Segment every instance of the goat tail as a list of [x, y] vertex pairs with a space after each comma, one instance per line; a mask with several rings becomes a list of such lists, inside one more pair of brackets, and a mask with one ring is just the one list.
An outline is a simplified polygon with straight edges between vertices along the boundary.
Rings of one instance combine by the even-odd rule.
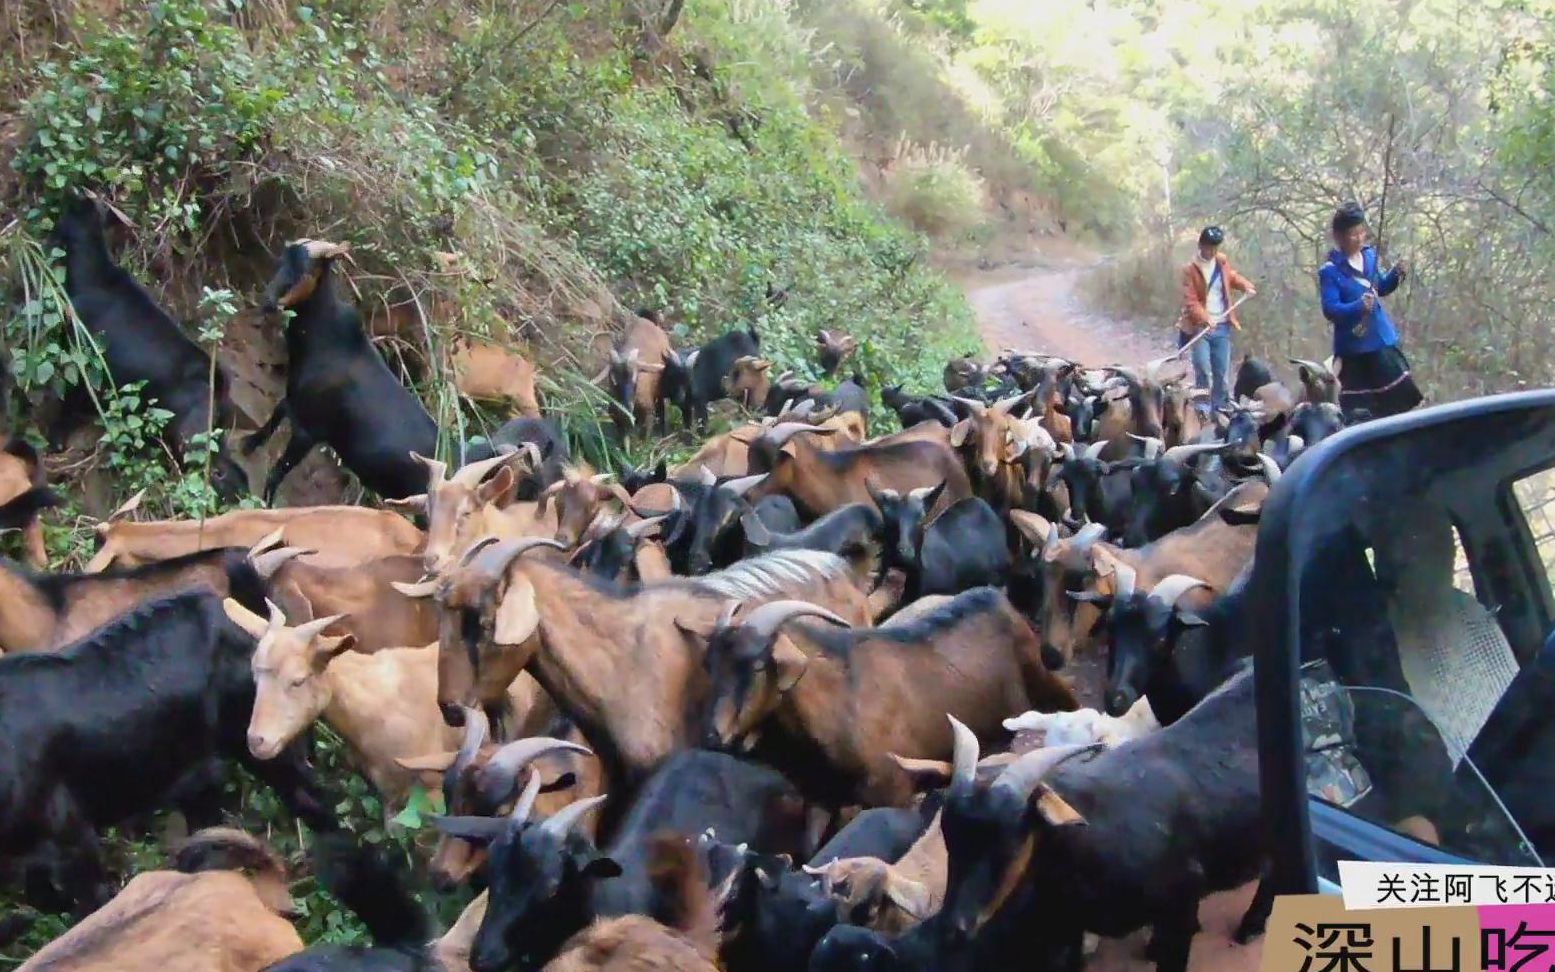
[[313, 845], [314, 866], [320, 884], [366, 925], [376, 946], [388, 948], [421, 947], [431, 938], [428, 916], [408, 890], [403, 867], [394, 865], [377, 847], [359, 844], [347, 831], [319, 834]]
[[647, 843], [646, 869], [653, 894], [650, 916], [663, 925], [680, 932], [697, 951], [710, 960], [717, 954], [720, 943], [718, 908], [710, 891], [693, 841], [681, 834], [670, 831], [662, 831], [650, 837]]

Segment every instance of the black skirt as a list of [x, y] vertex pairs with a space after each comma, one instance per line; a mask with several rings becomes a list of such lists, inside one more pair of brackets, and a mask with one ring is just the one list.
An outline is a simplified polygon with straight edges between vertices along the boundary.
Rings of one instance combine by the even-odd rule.
[[1339, 357], [1340, 403], [1348, 420], [1353, 421], [1390, 416], [1411, 410], [1421, 404], [1424, 398], [1412, 378], [1408, 360], [1398, 347], [1394, 346], [1367, 353]]

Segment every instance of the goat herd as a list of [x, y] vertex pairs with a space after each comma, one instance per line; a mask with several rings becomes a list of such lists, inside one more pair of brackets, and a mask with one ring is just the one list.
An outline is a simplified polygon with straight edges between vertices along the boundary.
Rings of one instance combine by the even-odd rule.
[[[1208, 417], [1179, 360], [1100, 369], [1030, 352], [946, 365], [944, 396], [882, 391], [903, 429], [870, 438], [868, 393], [857, 375], [828, 388], [771, 370], [754, 331], [735, 331], [681, 354], [652, 314], [633, 320], [602, 373], [623, 435], [666, 426], [668, 402], [695, 428], [725, 396], [759, 416], [710, 439], [682, 466], [602, 474], [569, 460], [565, 439], [534, 407], [465, 452], [457, 469], [432, 459], [437, 429], [417, 399], [382, 362], [330, 271], [345, 247], [305, 240], [284, 250], [265, 307], [286, 310], [287, 392], [250, 446], [290, 419], [292, 439], [270, 474], [265, 498], [315, 443], [326, 443], [384, 505], [241, 510], [198, 522], [136, 522], [134, 500], [97, 526], [98, 552], [82, 573], [46, 573], [36, 515], [52, 500], [33, 450], [13, 439], [4, 526], [25, 529], [35, 571], [0, 565], [0, 874], [40, 909], [73, 911], [82, 921], [23, 965], [24, 970], [329, 969], [905, 970], [1078, 968], [1092, 939], [1152, 927], [1151, 957], [1164, 972], [1184, 969], [1201, 898], [1257, 878], [1261, 857], [1252, 683], [1231, 632], [1268, 485], [1297, 454], [1342, 425], [1332, 373], [1302, 361], [1295, 391], [1244, 361], [1233, 409]], [[58, 221], [70, 298], [119, 382], [142, 380], [171, 413], [170, 445], [207, 428], [209, 359], [110, 257], [95, 206], [83, 202]], [[439, 939], [394, 862], [344, 831], [306, 758], [317, 721], [339, 735], [392, 818], [418, 785], [443, 795], [430, 871], [437, 885], [485, 888]], [[226, 761], [246, 767], [307, 827], [317, 879], [373, 933], [373, 947], [305, 946], [290, 923], [285, 864], [257, 837], [221, 826]], [[140, 873], [111, 898], [98, 835], [176, 807], [195, 831], [164, 870]], [[833, 376], [857, 347], [850, 336], [819, 334], [820, 373]], [[1084, 657], [1105, 658], [1105, 686], [1076, 685], [1059, 670]], [[224, 493], [243, 493], [247, 475], [223, 450], [214, 466]], [[1104, 713], [1081, 708], [1076, 693], [1098, 690]], [[1256, 932], [1263, 902], [1254, 902], [1241, 931]]]

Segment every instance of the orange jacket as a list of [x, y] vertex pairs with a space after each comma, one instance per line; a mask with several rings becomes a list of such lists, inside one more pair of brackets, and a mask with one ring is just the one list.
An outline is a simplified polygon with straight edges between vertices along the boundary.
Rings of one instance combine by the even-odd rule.
[[[1194, 261], [1190, 260], [1182, 270], [1183, 307], [1178, 326], [1185, 333], [1191, 335], [1196, 334], [1209, 324], [1209, 315], [1206, 308], [1207, 282]], [[1251, 283], [1231, 268], [1225, 254], [1216, 254], [1216, 260], [1220, 268], [1220, 284], [1228, 309], [1232, 304], [1231, 291], [1243, 292], [1252, 288]], [[1241, 327], [1234, 309], [1228, 316], [1229, 322], [1235, 330]]]

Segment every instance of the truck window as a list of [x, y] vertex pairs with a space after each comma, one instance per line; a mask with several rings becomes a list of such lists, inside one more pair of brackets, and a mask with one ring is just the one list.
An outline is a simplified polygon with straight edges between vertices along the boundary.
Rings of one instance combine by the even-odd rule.
[[1550, 468], [1516, 480], [1513, 484], [1513, 492], [1517, 506], [1525, 518], [1548, 583], [1555, 579], [1555, 468]]
[[[1503, 782], [1483, 764], [1486, 752], [1497, 770], [1515, 763], [1529, 728], [1502, 710], [1521, 668], [1498, 619], [1492, 595], [1497, 582], [1473, 564], [1448, 499], [1463, 496], [1463, 485], [1453, 482], [1451, 490], [1418, 489], [1410, 499], [1389, 495], [1384, 501], [1347, 504], [1348, 521], [1333, 532], [1323, 555], [1307, 562], [1303, 574], [1303, 656], [1302, 715], [1307, 746], [1308, 792], [1367, 821], [1472, 860], [1502, 864], [1540, 864], [1540, 859], [1500, 793]], [[1555, 702], [1555, 683], [1544, 709]]]

